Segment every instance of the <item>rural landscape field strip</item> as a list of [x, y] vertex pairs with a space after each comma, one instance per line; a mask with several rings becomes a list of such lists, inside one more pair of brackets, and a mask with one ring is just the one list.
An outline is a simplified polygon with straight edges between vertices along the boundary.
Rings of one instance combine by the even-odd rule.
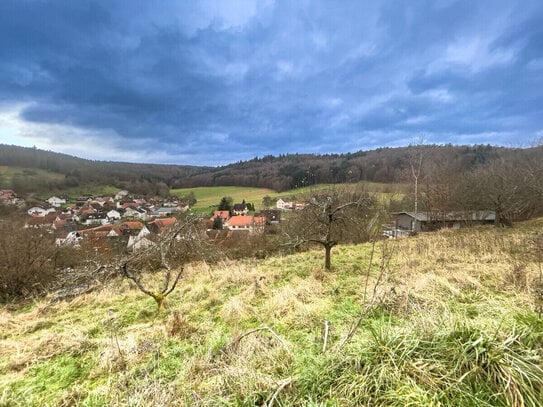
[[[1, 308], [0, 405], [33, 406], [73, 404], [92, 406], [121, 405], [261, 405], [273, 399], [277, 405], [330, 405], [334, 406], [381, 405], [516, 405], [537, 406], [542, 398], [542, 367], [543, 323], [536, 310], [539, 264], [530, 238], [541, 230], [542, 219], [508, 230], [489, 228], [438, 232], [407, 239], [370, 244], [337, 246], [332, 272], [322, 270], [322, 252], [313, 251], [261, 260], [225, 261], [216, 265], [195, 262], [186, 271], [176, 290], [167, 299], [166, 309], [157, 313], [152, 301], [127, 280], [115, 279], [98, 291], [63, 302], [51, 302], [46, 299]], [[360, 326], [348, 342], [342, 341], [375, 292], [379, 299], [363, 316]], [[392, 250], [394, 254], [385, 270], [380, 259]], [[160, 274], [147, 276], [148, 284], [160, 284]], [[325, 331], [328, 343], [323, 351]]]

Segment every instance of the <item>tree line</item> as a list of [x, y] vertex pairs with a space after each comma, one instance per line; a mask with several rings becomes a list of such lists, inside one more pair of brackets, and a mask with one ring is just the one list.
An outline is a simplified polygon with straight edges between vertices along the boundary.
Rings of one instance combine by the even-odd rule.
[[[401, 183], [410, 181], [410, 161], [411, 147], [387, 148], [343, 154], [290, 154], [275, 156], [256, 157], [250, 160], [219, 167], [146, 164], [86, 160], [62, 154], [31, 148], [4, 145], [0, 145], [0, 166], [6, 166], [41, 169], [64, 175], [64, 179], [40, 183], [40, 187], [46, 190], [57, 190], [70, 187], [97, 184], [114, 186], [135, 192], [153, 190], [159, 185], [163, 188], [185, 188], [201, 186], [244, 186], [270, 188], [278, 192], [323, 183], [353, 183], [364, 181], [387, 183]], [[418, 146], [424, 151], [424, 166], [431, 164], [439, 168], [442, 163], [446, 163], [446, 169], [454, 174], [462, 174], [474, 171], [492, 162], [508, 162], [541, 153], [537, 148], [517, 149], [485, 145], [465, 146], [441, 145]], [[12, 186], [7, 179], [0, 178], [1, 188], [8, 188]], [[17, 178], [18, 186], [24, 189], [25, 181]]]
[[[491, 159], [483, 160], [477, 165], [470, 167], [462, 167], [454, 157], [424, 146], [410, 146], [411, 170], [417, 169], [409, 174], [410, 182], [413, 186], [411, 193], [406, 196], [397, 209], [417, 211], [417, 202], [420, 209], [437, 217], [442, 216], [451, 211], [494, 211], [496, 215], [495, 225], [509, 226], [516, 221], [543, 215], [543, 145], [535, 148], [507, 150], [507, 154], [500, 154]], [[415, 193], [417, 185], [419, 190]]]

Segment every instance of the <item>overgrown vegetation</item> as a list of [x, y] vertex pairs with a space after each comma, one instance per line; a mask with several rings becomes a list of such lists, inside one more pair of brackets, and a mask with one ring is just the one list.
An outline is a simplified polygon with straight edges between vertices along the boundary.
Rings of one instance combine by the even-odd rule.
[[53, 236], [41, 230], [23, 228], [22, 222], [10, 221], [1, 221], [0, 226], [0, 302], [23, 296], [29, 296], [44, 292], [54, 284], [58, 277], [56, 249]]
[[[198, 262], [187, 265], [175, 291], [169, 295], [169, 307], [157, 316], [153, 302], [126, 279], [114, 278], [97, 291], [77, 296], [69, 301], [51, 302], [46, 299], [3, 306], [0, 310], [0, 405], [19, 406], [70, 405], [97, 406], [123, 405], [146, 406], [272, 405], [329, 406], [385, 405], [390, 406], [422, 405], [431, 406], [538, 406], [543, 398], [543, 322], [538, 314], [538, 286], [540, 279], [539, 235], [543, 226], [541, 218], [510, 229], [482, 228], [442, 231], [401, 240], [355, 245], [336, 245], [332, 272], [323, 272], [320, 250], [256, 260], [221, 261], [214, 265]], [[160, 285], [163, 276], [148, 274], [148, 283]]]

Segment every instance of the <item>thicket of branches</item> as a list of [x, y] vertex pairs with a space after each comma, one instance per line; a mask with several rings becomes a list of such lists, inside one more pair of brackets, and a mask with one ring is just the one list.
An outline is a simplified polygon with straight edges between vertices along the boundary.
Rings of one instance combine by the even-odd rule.
[[21, 222], [9, 221], [0, 221], [0, 300], [5, 301], [10, 299], [44, 292], [55, 282], [58, 275], [56, 250], [54, 239], [51, 235], [41, 230], [29, 229], [23, 229]]
[[[140, 291], [153, 298], [157, 305], [159, 312], [164, 305], [165, 298], [174, 291], [187, 263], [194, 261], [213, 261], [217, 258], [215, 248], [209, 244], [204, 236], [199, 217], [181, 217], [171, 229], [160, 235], [155, 235], [145, 248], [123, 257], [115, 266], [119, 268], [123, 276], [134, 282]], [[163, 271], [164, 274], [161, 287], [148, 287], [143, 281], [146, 273], [155, 273]]]
[[326, 270], [331, 270], [331, 250], [337, 245], [343, 243], [358, 243], [376, 239], [381, 233], [381, 227], [384, 213], [382, 208], [376, 200], [360, 189], [331, 188], [313, 193], [305, 197], [307, 205], [304, 209], [294, 212], [284, 224], [282, 230], [285, 246], [296, 248], [312, 244], [321, 246], [325, 252], [325, 259], [324, 266]]
[[[443, 155], [440, 160], [436, 161], [423, 158], [421, 173], [421, 209], [435, 214], [440, 212], [468, 210], [491, 210], [496, 212], [496, 225], [510, 225], [515, 221], [528, 219], [535, 216], [543, 216], [543, 146], [527, 150], [519, 150], [513, 153], [507, 158], [497, 158], [468, 171], [457, 167], [454, 161]], [[403, 209], [412, 210], [408, 202], [414, 200], [412, 196], [408, 196], [402, 205]]]

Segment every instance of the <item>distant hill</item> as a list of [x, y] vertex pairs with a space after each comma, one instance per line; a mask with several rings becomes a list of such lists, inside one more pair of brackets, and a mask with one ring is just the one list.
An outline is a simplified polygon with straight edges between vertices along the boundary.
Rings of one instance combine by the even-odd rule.
[[[235, 186], [268, 188], [279, 192], [289, 189], [324, 183], [339, 183], [365, 181], [388, 183], [410, 181], [410, 164], [415, 156], [422, 155], [425, 165], [437, 168], [446, 162], [448, 171], [463, 173], [494, 160], [541, 154], [541, 148], [516, 149], [486, 145], [464, 146], [442, 145], [431, 145], [380, 149], [342, 154], [291, 154], [276, 156], [270, 155], [219, 167], [143, 164], [88, 160], [49, 151], [8, 145], [0, 145], [0, 166], [17, 167], [29, 169], [39, 169], [63, 175], [64, 179], [55, 178], [53, 185], [43, 185], [44, 188], [56, 189], [99, 184], [124, 188], [136, 193], [153, 193], [163, 191], [168, 188], [188, 188], [208, 186]], [[5, 188], [11, 187], [8, 181], [0, 176], [0, 185]]]
[[291, 154], [276, 156], [270, 155], [207, 170], [203, 170], [188, 177], [174, 180], [173, 187], [180, 188], [199, 186], [248, 186], [273, 189], [278, 192], [318, 184], [350, 183], [364, 181], [383, 183], [397, 183], [412, 182], [411, 165], [415, 156], [422, 156], [426, 174], [438, 168], [445, 168], [450, 172], [457, 175], [471, 171], [494, 160], [508, 160], [542, 156], [542, 148], [516, 149], [486, 145], [464, 146], [442, 145], [426, 145], [419, 146], [392, 148], [381, 148], [369, 151], [360, 151], [352, 153], [319, 155], [315, 154]]
[[[25, 180], [25, 175], [29, 175], [29, 169], [43, 170], [50, 173], [51, 182], [40, 184], [41, 190], [59, 190], [81, 186], [82, 187], [94, 185], [110, 185], [129, 190], [136, 193], [148, 193], [162, 185], [167, 188], [177, 179], [188, 177], [211, 170], [211, 168], [190, 166], [144, 164], [88, 160], [44, 150], [8, 145], [0, 145], [0, 166], [25, 168], [26, 172], [14, 180], [19, 188], [13, 188], [22, 193], [28, 192], [24, 188], [35, 188], [34, 183], [30, 182], [30, 178]], [[0, 185], [4, 188], [12, 188], [12, 177], [0, 176]], [[32, 192], [41, 192], [33, 189]]]

